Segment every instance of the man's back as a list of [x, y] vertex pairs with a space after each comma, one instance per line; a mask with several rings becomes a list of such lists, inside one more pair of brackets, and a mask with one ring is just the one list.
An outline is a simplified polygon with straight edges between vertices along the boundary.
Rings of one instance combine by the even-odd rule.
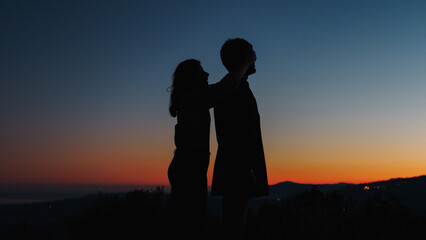
[[256, 101], [249, 87], [248, 82], [244, 81], [239, 89], [229, 96], [219, 105], [215, 107], [214, 112], [218, 149], [214, 171], [212, 187], [212, 195], [233, 195], [254, 197], [257, 196], [263, 196], [268, 194], [268, 184], [260, 125], [260, 118], [257, 107]]

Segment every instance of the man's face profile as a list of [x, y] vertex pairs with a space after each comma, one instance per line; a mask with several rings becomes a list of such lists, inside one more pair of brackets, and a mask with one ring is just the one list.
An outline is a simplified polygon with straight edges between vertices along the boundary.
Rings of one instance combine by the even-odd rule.
[[[247, 71], [247, 75], [250, 75], [255, 73], [256, 71], [255, 62], [254, 60], [253, 64], [250, 65]], [[256, 54], [254, 50], [253, 49], [252, 47], [250, 50], [251, 54], [255, 55], [256, 56]], [[256, 58], [258, 57], [254, 57]]]

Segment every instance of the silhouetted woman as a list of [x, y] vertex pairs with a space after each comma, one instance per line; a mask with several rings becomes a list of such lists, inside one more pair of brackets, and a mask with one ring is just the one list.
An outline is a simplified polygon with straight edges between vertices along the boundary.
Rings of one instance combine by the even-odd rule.
[[176, 148], [173, 159], [168, 170], [168, 175], [172, 190], [171, 189], [172, 231], [173, 236], [191, 238], [202, 239], [204, 238], [198, 235], [203, 233], [207, 199], [207, 171], [209, 163], [210, 115], [209, 109], [213, 107], [225, 96], [231, 93], [238, 88], [240, 80], [245, 74], [249, 66], [254, 59], [248, 61], [235, 71], [228, 73], [219, 83], [208, 85], [208, 73], [204, 71], [199, 61], [194, 59], [190, 59], [180, 63], [177, 67], [173, 75], [173, 83], [171, 87], [171, 94], [169, 112], [172, 117], [177, 117], [177, 123], [175, 127], [175, 137], [174, 137]]

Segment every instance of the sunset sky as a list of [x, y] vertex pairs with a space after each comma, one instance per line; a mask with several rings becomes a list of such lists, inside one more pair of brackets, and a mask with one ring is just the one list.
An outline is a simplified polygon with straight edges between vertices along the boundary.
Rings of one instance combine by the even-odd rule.
[[[359, 183], [401, 177], [411, 177], [426, 174], [426, 1], [399, 1], [369, 0], [353, 1], [331, 0], [230, 1], [10, 1], [0, 1], [0, 184], [23, 183], [86, 184], [131, 184], [168, 185], [167, 169], [173, 155], [174, 145], [173, 139], [176, 120], [168, 115], [169, 93], [167, 89], [171, 84], [171, 76], [178, 63], [189, 58], [199, 59], [209, 75], [210, 84], [218, 81], [227, 73], [221, 63], [219, 53], [221, 46], [227, 38], [242, 37], [252, 43], [257, 55], [257, 73], [248, 79], [259, 106], [268, 174], [270, 184], [286, 181], [305, 183]], [[211, 130], [211, 156], [208, 177], [211, 181], [217, 146], [213, 120]]]

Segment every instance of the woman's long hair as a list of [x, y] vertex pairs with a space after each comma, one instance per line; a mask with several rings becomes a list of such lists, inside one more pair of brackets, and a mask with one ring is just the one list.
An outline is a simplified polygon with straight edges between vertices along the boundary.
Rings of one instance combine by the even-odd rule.
[[184, 93], [189, 90], [194, 89], [201, 87], [202, 81], [200, 81], [200, 72], [201, 66], [200, 61], [193, 59], [189, 59], [182, 62], [177, 66], [175, 70], [172, 78], [173, 82], [170, 88], [171, 90], [171, 95], [170, 99], [169, 112], [172, 117], [176, 117], [180, 107], [180, 100]]

